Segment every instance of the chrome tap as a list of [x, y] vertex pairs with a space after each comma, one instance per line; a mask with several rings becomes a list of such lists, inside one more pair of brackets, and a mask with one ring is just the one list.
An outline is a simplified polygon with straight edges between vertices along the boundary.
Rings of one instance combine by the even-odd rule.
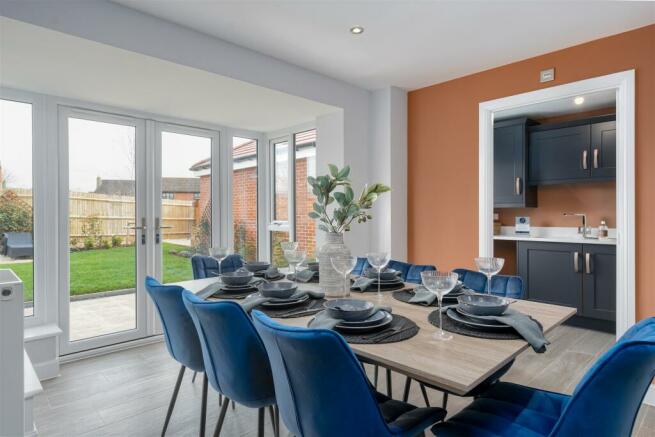
[[593, 239], [595, 238], [591, 236], [591, 228], [587, 226], [587, 219], [586, 214], [582, 213], [572, 213], [566, 212], [562, 214], [565, 216], [574, 216], [581, 217], [582, 219], [582, 226], [578, 226], [578, 234], [582, 234], [582, 237], [586, 239]]

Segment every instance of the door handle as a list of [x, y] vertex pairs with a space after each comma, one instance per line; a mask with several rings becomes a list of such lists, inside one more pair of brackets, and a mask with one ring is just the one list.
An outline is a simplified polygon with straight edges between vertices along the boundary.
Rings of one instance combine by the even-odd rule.
[[592, 273], [591, 268], [591, 254], [589, 253], [585, 253], [585, 272], [586, 274], [590, 274]]
[[598, 148], [594, 148], [593, 153], [593, 168], [598, 169], [599, 167], [599, 150]]
[[126, 229], [136, 230], [140, 230], [141, 232], [141, 244], [144, 245], [146, 244], [146, 229], [147, 231], [146, 219], [144, 216], [141, 220], [141, 226], [137, 226], [133, 223], [130, 225], [123, 227]]
[[515, 193], [517, 196], [521, 195], [522, 189], [522, 182], [520, 177], [516, 177], [515, 180]]
[[161, 225], [161, 220], [158, 216], [155, 219], [155, 244], [160, 244], [161, 239], [161, 235], [160, 230], [163, 229], [169, 229], [173, 228], [173, 226], [163, 225]]
[[580, 271], [579, 268], [579, 252], [575, 251], [577, 252], [574, 252], [574, 258], [573, 262], [574, 266], [574, 272], [578, 273]]
[[588, 169], [588, 154], [587, 150], [583, 150], [582, 155], [582, 167], [584, 170]]

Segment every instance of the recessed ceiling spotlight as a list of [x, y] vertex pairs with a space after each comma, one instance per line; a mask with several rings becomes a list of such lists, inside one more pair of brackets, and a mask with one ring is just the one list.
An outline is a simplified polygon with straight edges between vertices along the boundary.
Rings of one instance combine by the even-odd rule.
[[584, 97], [580, 96], [574, 98], [574, 102], [576, 105], [580, 105], [584, 103], [585, 100]]
[[364, 32], [364, 28], [361, 26], [354, 26], [350, 28], [350, 32], [355, 35], [358, 35], [363, 33]]

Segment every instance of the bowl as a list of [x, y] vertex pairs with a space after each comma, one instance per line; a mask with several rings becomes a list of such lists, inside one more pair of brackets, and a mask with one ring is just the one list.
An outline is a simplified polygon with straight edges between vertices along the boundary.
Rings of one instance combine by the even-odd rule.
[[341, 319], [347, 321], [356, 321], [363, 320], [371, 316], [375, 310], [375, 305], [372, 303], [367, 301], [354, 299], [335, 299], [325, 303], [324, 305], [329, 316], [336, 319]]
[[291, 282], [281, 281], [282, 282], [266, 283], [262, 283], [259, 288], [261, 295], [265, 297], [284, 299], [291, 297], [295, 293], [297, 289], [297, 285]]
[[462, 295], [457, 297], [459, 307], [465, 312], [472, 315], [483, 316], [497, 316], [503, 314], [511, 303], [510, 299], [489, 295], [478, 294], [470, 295], [466, 295]]
[[256, 261], [252, 262], [248, 262], [244, 264], [245, 269], [246, 269], [251, 272], [259, 272], [265, 270], [269, 268], [271, 264], [267, 262], [261, 261]]
[[[393, 269], [385, 269], [380, 272], [380, 280], [387, 281], [397, 279], [399, 278], [399, 274], [400, 272]], [[378, 279], [378, 273], [376, 269], [369, 268], [366, 272], [366, 276], [371, 279]]]
[[312, 261], [314, 262], [307, 262], [306, 265], [308, 269], [312, 271], [317, 272], [319, 271], [319, 263], [316, 261]]
[[234, 286], [240, 286], [247, 285], [251, 281], [254, 276], [252, 272], [246, 271], [235, 271], [233, 272], [229, 272], [223, 273], [220, 277], [223, 283], [227, 285]]

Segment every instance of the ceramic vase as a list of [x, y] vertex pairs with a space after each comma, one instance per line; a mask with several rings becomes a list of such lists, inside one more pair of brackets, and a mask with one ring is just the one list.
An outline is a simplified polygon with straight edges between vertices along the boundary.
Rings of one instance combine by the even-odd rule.
[[346, 288], [343, 275], [334, 269], [331, 263], [331, 257], [347, 257], [351, 255], [350, 249], [345, 245], [342, 233], [327, 233], [325, 243], [319, 249], [318, 255], [319, 267], [319, 284], [322, 290], [330, 297], [344, 297], [350, 294]]

